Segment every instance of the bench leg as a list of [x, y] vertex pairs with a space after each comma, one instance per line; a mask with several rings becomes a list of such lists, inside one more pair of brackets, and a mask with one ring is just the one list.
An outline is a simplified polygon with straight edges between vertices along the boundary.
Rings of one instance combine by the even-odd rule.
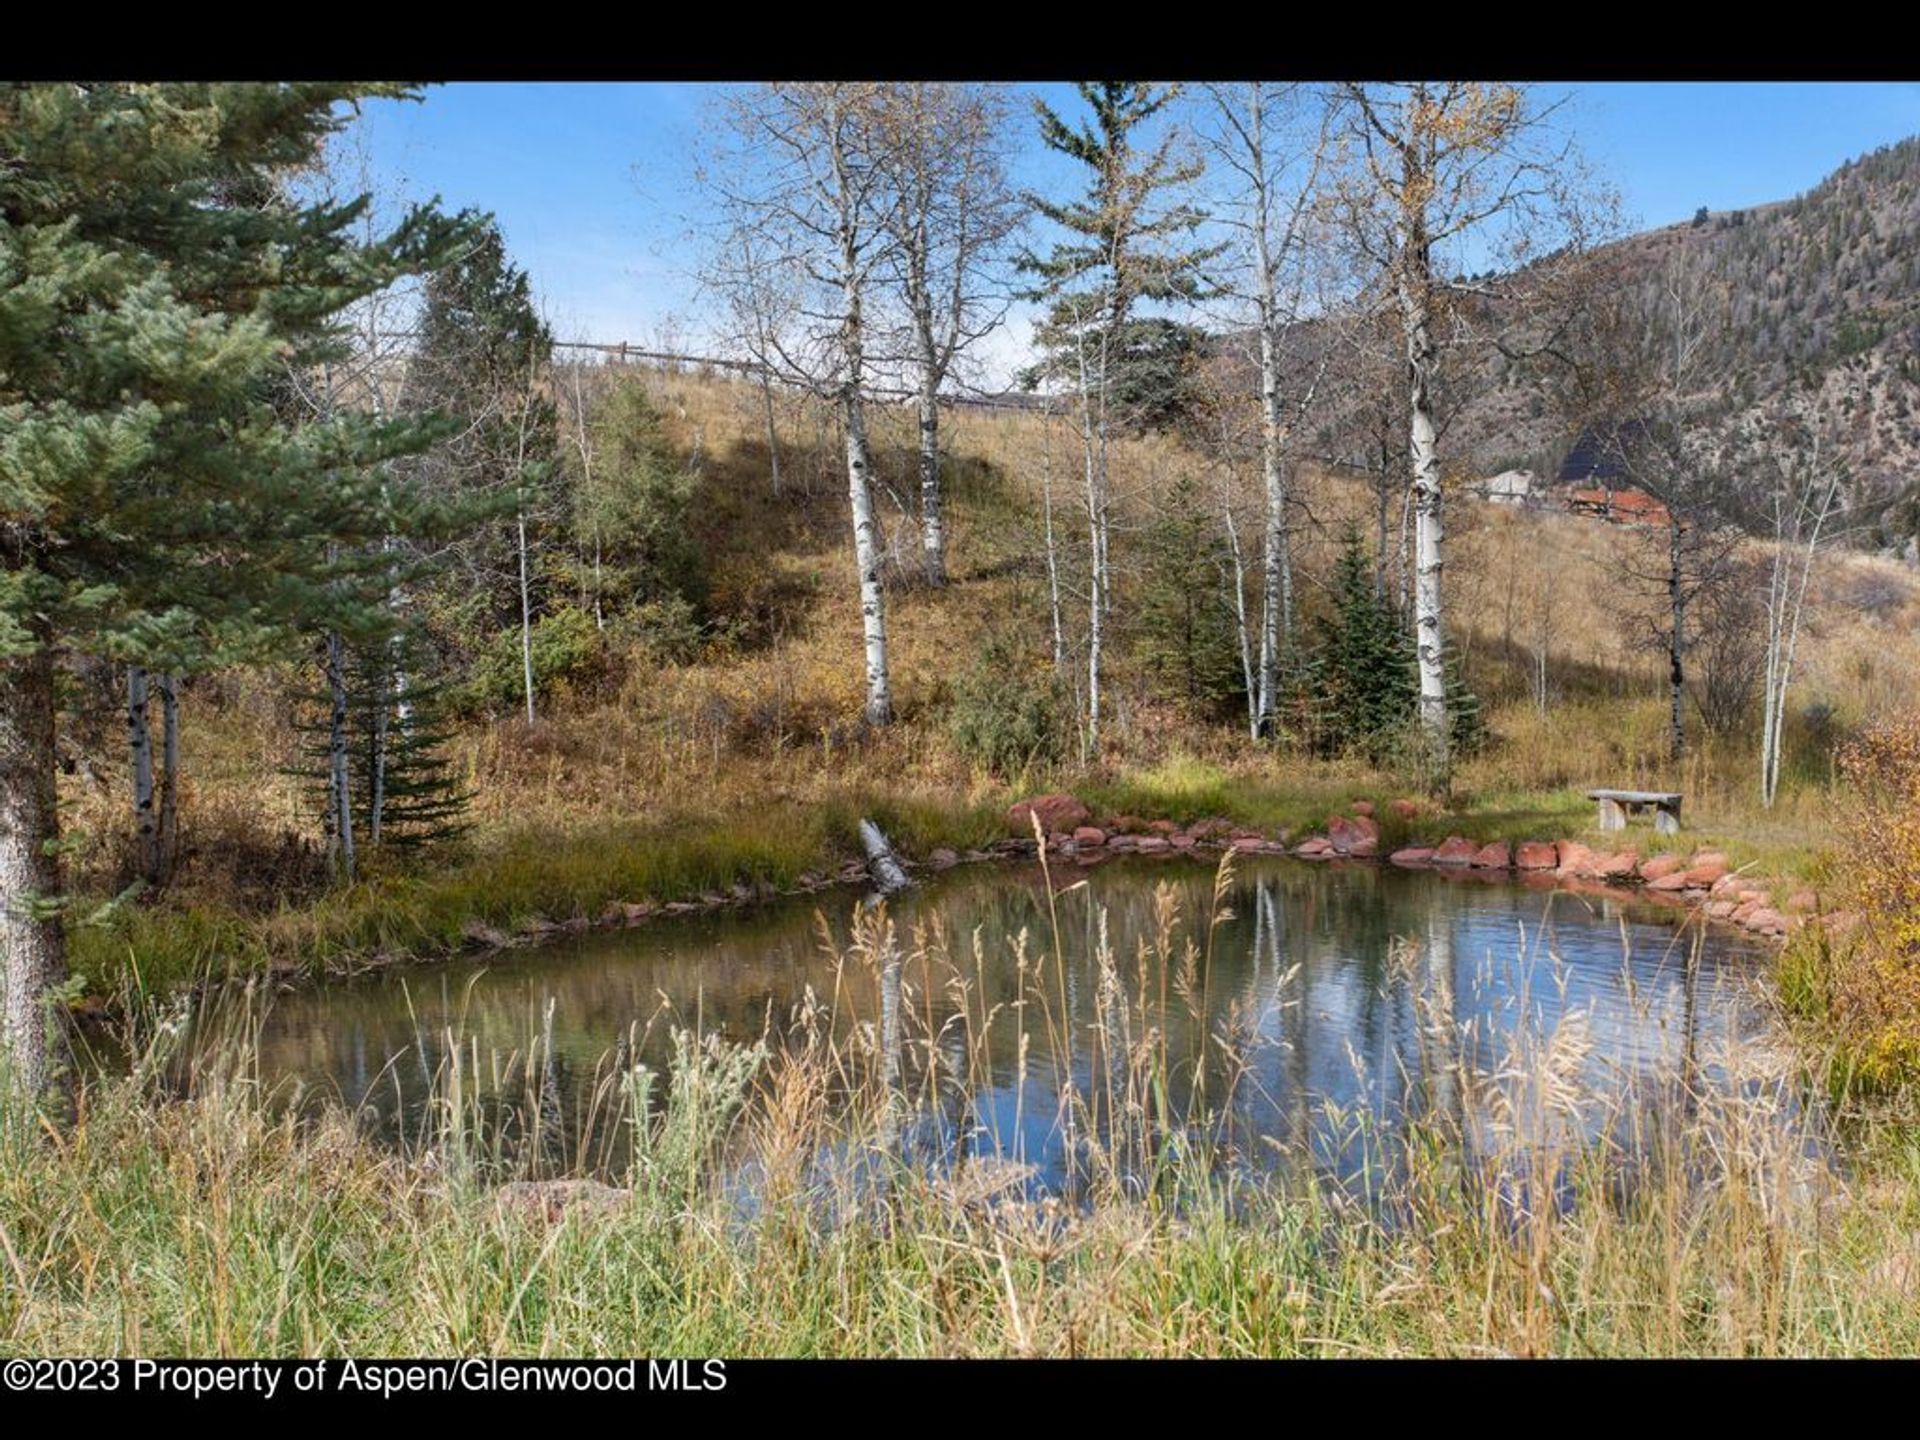
[[1617, 801], [1604, 798], [1598, 801], [1599, 812], [1598, 828], [1604, 832], [1625, 830], [1627, 823], [1626, 809]]
[[1678, 834], [1681, 828], [1679, 804], [1669, 805], [1663, 804], [1656, 807], [1655, 820], [1656, 832], [1664, 834]]

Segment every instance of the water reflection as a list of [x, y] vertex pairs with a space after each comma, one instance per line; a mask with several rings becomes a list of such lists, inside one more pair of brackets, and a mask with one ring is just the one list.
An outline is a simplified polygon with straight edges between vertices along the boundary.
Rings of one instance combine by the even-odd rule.
[[1693, 946], [1660, 913], [1617, 900], [1373, 866], [1317, 866], [1282, 860], [1239, 861], [1224, 888], [1202, 863], [1139, 859], [1044, 877], [1038, 866], [965, 868], [894, 900], [890, 935], [856, 922], [853, 896], [780, 904], [746, 915], [691, 917], [480, 962], [402, 969], [278, 995], [251, 1016], [262, 1079], [293, 1104], [338, 1097], [393, 1143], [424, 1143], [434, 1135], [433, 1099], [481, 1117], [527, 1170], [623, 1170], [629, 1148], [618, 1097], [632, 1066], [667, 1067], [672, 1026], [778, 1047], [823, 1031], [850, 1060], [832, 1076], [832, 1105], [875, 1080], [890, 1097], [882, 1146], [941, 1163], [981, 1154], [1031, 1163], [1043, 1184], [1069, 1193], [1117, 1158], [1126, 1179], [1146, 1183], [1178, 1128], [1158, 1122], [1202, 1117], [1209, 1163], [1372, 1181], [1377, 1136], [1437, 1118], [1474, 1144], [1639, 1124], [1632, 1104], [1581, 1117], [1556, 1091], [1680, 1098], [1726, 1079], [1720, 1058], [1760, 1028], [1750, 989], [1758, 953], [1742, 939], [1716, 934]]

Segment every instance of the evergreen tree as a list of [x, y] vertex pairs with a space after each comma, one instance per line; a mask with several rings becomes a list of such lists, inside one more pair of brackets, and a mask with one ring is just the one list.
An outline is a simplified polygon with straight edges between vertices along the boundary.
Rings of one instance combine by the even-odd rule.
[[1334, 572], [1333, 611], [1319, 620], [1315, 675], [1324, 699], [1323, 742], [1333, 752], [1358, 749], [1377, 762], [1386, 759], [1406, 733], [1417, 712], [1417, 675], [1406, 629], [1393, 605], [1375, 590], [1372, 560], [1356, 530], [1346, 531]]
[[1104, 636], [1113, 599], [1108, 446], [1114, 426], [1137, 426], [1142, 418], [1125, 407], [1164, 392], [1151, 382], [1151, 370], [1164, 360], [1164, 346], [1143, 343], [1147, 334], [1135, 323], [1141, 303], [1179, 304], [1194, 301], [1205, 293], [1200, 269], [1222, 248], [1194, 245], [1189, 238], [1205, 219], [1203, 212], [1168, 198], [1198, 179], [1200, 167], [1176, 160], [1171, 132], [1150, 150], [1136, 150], [1136, 133], [1174, 99], [1174, 90], [1133, 82], [1080, 83], [1079, 94], [1092, 112], [1092, 122], [1073, 126], [1043, 102], [1035, 103], [1044, 145], [1085, 167], [1085, 198], [1065, 202], [1031, 193], [1026, 197], [1037, 212], [1064, 233], [1046, 256], [1024, 251], [1017, 264], [1036, 281], [1028, 296], [1047, 305], [1034, 334], [1044, 359], [1023, 378], [1030, 387], [1048, 381], [1063, 384], [1075, 395], [1084, 462], [1089, 554], [1087, 740], [1100, 744]]
[[372, 240], [358, 234], [365, 201], [286, 199], [282, 179], [310, 162], [359, 98], [408, 92], [379, 85], [158, 84], [14, 84], [0, 87], [0, 952], [4, 952], [0, 1082], [15, 1100], [41, 1097], [61, 1070], [64, 1034], [53, 999], [65, 984], [58, 821], [54, 806], [54, 664], [61, 655], [105, 656], [172, 673], [258, 659], [361, 600], [357, 580], [380, 566], [380, 540], [408, 529], [416, 508], [382, 468], [431, 442], [430, 425], [357, 413], [302, 419], [285, 400], [289, 368], [323, 366], [340, 351], [340, 311], [404, 275], [434, 270], [465, 237], [463, 227], [423, 208]]
[[1144, 537], [1144, 570], [1138, 608], [1139, 653], [1157, 693], [1216, 719], [1244, 700], [1245, 679], [1239, 653], [1236, 618], [1229, 595], [1232, 556], [1218, 526], [1203, 507], [1192, 476], [1183, 474], [1168, 489], [1161, 513]]
[[670, 444], [661, 415], [643, 382], [621, 375], [596, 404], [591, 419], [594, 461], [590, 483], [582, 475], [573, 490], [575, 541], [594, 554], [597, 585], [619, 609], [683, 599], [696, 607], [705, 599], [699, 552], [688, 525], [698, 478]]
[[553, 336], [534, 305], [529, 276], [508, 258], [503, 234], [491, 216], [467, 216], [476, 233], [454, 262], [430, 276], [425, 286], [416, 349], [410, 361], [408, 388], [417, 403], [454, 421], [454, 435], [422, 465], [422, 481], [438, 498], [496, 516], [494, 523], [474, 525], [445, 556], [442, 577], [427, 598], [441, 621], [440, 631], [454, 653], [469, 657], [509, 626], [525, 637], [546, 608], [546, 571], [540, 557], [553, 532], [566, 521], [555, 492], [558, 440], [557, 413], [547, 383]]

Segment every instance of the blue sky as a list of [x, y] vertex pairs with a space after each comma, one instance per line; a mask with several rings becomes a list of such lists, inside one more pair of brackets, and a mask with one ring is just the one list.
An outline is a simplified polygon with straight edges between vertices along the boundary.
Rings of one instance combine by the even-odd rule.
[[[498, 214], [515, 259], [528, 269], [557, 333], [569, 337], [640, 342], [656, 338], [669, 317], [678, 317], [683, 335], [698, 336], [699, 299], [689, 238], [704, 214], [691, 163], [710, 86], [691, 84], [506, 83], [436, 86], [421, 103], [370, 105], [364, 130], [377, 174], [386, 185], [411, 197], [438, 194], [449, 207], [476, 206]], [[1587, 83], [1564, 88], [1567, 120], [1599, 172], [1619, 188], [1630, 222], [1655, 226], [1686, 218], [1700, 205], [1726, 210], [1791, 197], [1853, 156], [1920, 131], [1920, 83]], [[1019, 162], [1021, 183], [1045, 190], [1065, 163], [1037, 149]], [[1067, 111], [1073, 104], [1068, 87], [1039, 87]]]

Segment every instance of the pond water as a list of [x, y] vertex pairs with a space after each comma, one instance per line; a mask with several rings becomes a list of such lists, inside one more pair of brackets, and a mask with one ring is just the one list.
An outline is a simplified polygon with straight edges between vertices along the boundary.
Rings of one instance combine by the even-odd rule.
[[890, 1142], [937, 1165], [987, 1155], [1029, 1166], [1033, 1185], [1071, 1192], [1099, 1162], [1146, 1170], [1170, 1133], [1196, 1138], [1210, 1163], [1268, 1172], [1301, 1167], [1351, 1183], [1379, 1162], [1369, 1140], [1423, 1117], [1451, 1117], [1459, 1134], [1534, 1134], [1550, 1124], [1591, 1137], [1634, 1131], [1641, 1105], [1752, 1082], [1728, 1059], [1766, 1031], [1756, 985], [1765, 957], [1737, 934], [1676, 928], [1674, 913], [1620, 899], [1383, 866], [1237, 857], [1224, 879], [1209, 862], [1137, 857], [1088, 867], [982, 863], [938, 875], [887, 903], [891, 945], [852, 890], [772, 903], [750, 911], [657, 919], [635, 928], [475, 960], [397, 968], [275, 994], [205, 1024], [195, 1044], [244, 1021], [262, 1081], [286, 1104], [342, 1100], [394, 1144], [442, 1144], [449, 1113], [481, 1119], [521, 1173], [621, 1173], [631, 1152], [621, 1081], [637, 1064], [668, 1071], [675, 1026], [790, 1053], [804, 1033], [835, 1056], [821, 1093], [829, 1113], [879, 1084], [893, 1097]]

